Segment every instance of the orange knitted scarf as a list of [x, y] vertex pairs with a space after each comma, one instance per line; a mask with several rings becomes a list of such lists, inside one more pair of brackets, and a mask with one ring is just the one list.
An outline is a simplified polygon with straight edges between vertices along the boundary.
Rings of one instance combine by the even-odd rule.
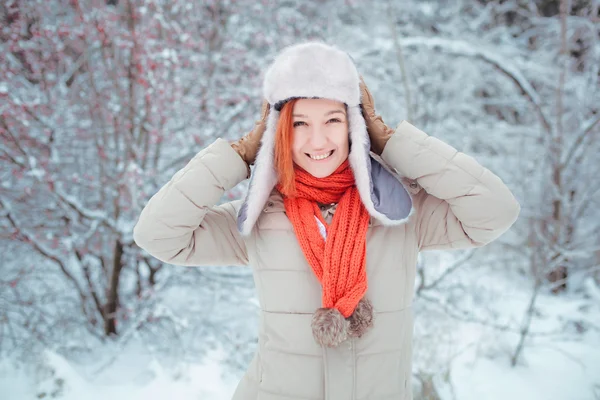
[[[293, 226], [296, 235], [305, 256], [322, 286], [322, 298], [323, 308], [337, 308], [344, 317], [348, 318], [364, 295], [367, 289], [366, 258], [366, 236], [370, 217], [360, 198], [348, 159], [329, 176], [324, 178], [316, 178], [301, 168], [295, 168], [296, 197], [290, 197], [283, 193], [281, 186], [276, 186], [283, 195], [286, 213]], [[337, 207], [330, 225], [328, 226], [320, 211], [318, 203], [338, 203]], [[315, 217], [319, 219], [326, 230], [326, 240], [321, 234]]]

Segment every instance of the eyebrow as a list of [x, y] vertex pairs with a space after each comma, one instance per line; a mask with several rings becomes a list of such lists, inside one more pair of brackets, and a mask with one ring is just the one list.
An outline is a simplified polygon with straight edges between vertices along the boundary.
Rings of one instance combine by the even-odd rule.
[[[344, 115], [345, 116], [346, 114], [341, 110], [331, 110], [324, 114], [324, 116], [327, 116], [336, 113], [340, 113]], [[303, 114], [293, 114], [294, 117], [299, 117], [308, 118], [308, 116]]]

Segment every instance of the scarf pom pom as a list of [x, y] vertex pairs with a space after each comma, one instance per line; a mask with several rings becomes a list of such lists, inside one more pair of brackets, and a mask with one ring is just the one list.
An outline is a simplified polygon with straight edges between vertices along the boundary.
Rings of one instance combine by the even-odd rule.
[[349, 322], [348, 335], [351, 337], [356, 337], [360, 338], [373, 324], [373, 307], [371, 302], [366, 298], [362, 298], [357, 305], [354, 311], [351, 316], [347, 319]]
[[330, 347], [336, 347], [348, 338], [349, 321], [342, 315], [338, 309], [334, 308], [320, 308], [314, 313], [311, 325], [314, 339], [318, 344]]

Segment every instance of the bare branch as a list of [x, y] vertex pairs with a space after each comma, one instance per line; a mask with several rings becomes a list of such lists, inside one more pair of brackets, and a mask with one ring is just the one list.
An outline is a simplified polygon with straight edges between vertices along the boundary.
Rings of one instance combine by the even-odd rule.
[[476, 58], [488, 63], [507, 77], [514, 82], [534, 108], [544, 128], [548, 132], [552, 132], [552, 127], [542, 108], [542, 102], [540, 97], [535, 89], [516, 67], [512, 65], [503, 57], [497, 53], [493, 53], [485, 49], [476, 47], [464, 41], [446, 39], [435, 37], [405, 37], [402, 43], [404, 46], [419, 47], [427, 47], [443, 51], [449, 54], [460, 56]]
[[408, 80], [408, 75], [400, 42], [396, 27], [395, 17], [392, 6], [392, 1], [387, 0], [388, 18], [395, 50], [397, 61], [401, 71], [401, 75], [406, 99], [406, 108], [407, 106], [406, 119], [409, 121], [413, 121], [414, 114], [410, 87]]
[[41, 255], [57, 264], [64, 275], [74, 286], [81, 300], [84, 313], [85, 313], [85, 300], [86, 298], [85, 293], [77, 280], [69, 270], [67, 269], [66, 262], [62, 260], [60, 256], [45, 248], [34, 236], [30, 234], [24, 229], [18, 226], [16, 219], [12, 215], [10, 211], [11, 209], [9, 205], [0, 198], [0, 206], [8, 211], [5, 216], [13, 228], [15, 228], [24, 238], [24, 242], [30, 245]]
[[90, 273], [89, 266], [83, 259], [83, 257], [80, 252], [76, 250], [75, 253], [76, 257], [79, 261], [85, 276], [88, 288], [92, 296], [95, 305], [97, 310], [104, 320], [105, 317], [103, 305], [98, 297], [97, 291], [92, 281]]
[[448, 276], [466, 263], [469, 260], [473, 257], [476, 249], [471, 249], [466, 251], [464, 255], [459, 259], [457, 260], [440, 275], [439, 277], [429, 284], [425, 285], [423, 281], [421, 281], [421, 284], [417, 290], [417, 294], [424, 290], [429, 290], [433, 289]]
[[[591, 119], [586, 123], [584, 125], [581, 131], [565, 154], [564, 160], [561, 162], [563, 168], [567, 167], [570, 163], [577, 151], [584, 142], [585, 139], [594, 132], [593, 132], [594, 127], [600, 123], [600, 116], [595, 119]], [[600, 128], [598, 131], [594, 131], [597, 135], [599, 131], [600, 132]]]

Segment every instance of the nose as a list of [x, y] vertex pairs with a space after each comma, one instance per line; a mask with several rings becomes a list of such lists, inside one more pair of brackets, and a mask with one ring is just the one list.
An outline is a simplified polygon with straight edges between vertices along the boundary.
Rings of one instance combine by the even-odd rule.
[[315, 150], [319, 150], [324, 149], [328, 141], [326, 134], [323, 130], [318, 127], [314, 127], [311, 131], [310, 138], [310, 142], [309, 140], [311, 147]]

